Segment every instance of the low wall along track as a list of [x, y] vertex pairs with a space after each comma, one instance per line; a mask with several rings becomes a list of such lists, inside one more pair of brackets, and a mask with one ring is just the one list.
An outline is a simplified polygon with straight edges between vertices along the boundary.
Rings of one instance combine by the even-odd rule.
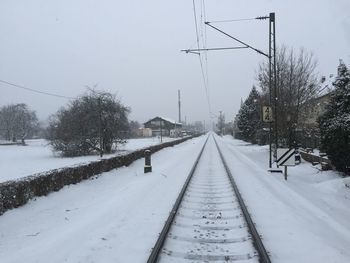
[[109, 171], [121, 167], [130, 165], [134, 161], [144, 157], [145, 150], [149, 150], [152, 154], [164, 148], [174, 146], [197, 136], [190, 136], [184, 138], [151, 146], [141, 149], [122, 155], [96, 161], [73, 167], [67, 167], [59, 169], [56, 169], [45, 172], [22, 178], [17, 180], [0, 183], [0, 215], [11, 209], [19, 207], [27, 203], [31, 199], [38, 196], [45, 196], [54, 191], [58, 191], [67, 185], [74, 184]]
[[271, 262], [259, 235], [249, 214], [228, 167], [214, 136], [208, 136], [206, 141], [192, 168], [154, 247], [147, 263], [160, 262], [238, 262]]

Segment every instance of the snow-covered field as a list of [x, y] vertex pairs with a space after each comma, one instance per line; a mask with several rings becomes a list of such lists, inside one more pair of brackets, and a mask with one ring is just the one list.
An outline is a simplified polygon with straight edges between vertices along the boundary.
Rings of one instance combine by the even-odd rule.
[[[143, 174], [143, 160], [138, 160], [129, 166], [108, 172], [94, 180], [87, 180], [75, 185], [68, 186], [59, 191], [31, 201], [25, 206], [8, 211], [0, 217], [0, 262], [69, 262], [145, 262], [190, 169], [205, 139], [203, 136], [164, 150], [152, 155], [153, 173]], [[252, 145], [227, 137], [217, 139], [220, 145], [260, 234], [273, 262], [290, 263], [330, 262], [345, 263], [350, 262], [350, 189], [344, 185], [349, 182], [349, 178], [343, 179], [334, 172], [321, 172], [307, 163], [289, 169], [288, 181], [285, 181], [282, 174], [271, 174], [267, 172], [268, 162], [268, 148]]]
[[155, 153], [152, 157], [153, 173], [143, 174], [144, 160], [138, 160], [129, 166], [108, 172], [94, 180], [87, 180], [75, 185], [67, 186], [58, 192], [52, 193], [45, 197], [37, 198], [24, 206], [7, 212], [0, 217], [0, 259], [1, 263], [16, 262], [41, 262], [45, 263], [78, 262], [99, 262], [103, 263], [114, 262], [146, 262], [151, 249], [184, 182], [206, 138], [203, 136]]
[[[53, 153], [47, 141], [43, 139], [36, 140], [26, 140], [27, 146], [17, 145], [0, 145], [0, 182], [17, 179], [26, 176], [52, 169], [81, 164], [101, 159], [98, 155], [85, 156], [81, 157], [61, 157], [57, 154]], [[156, 137], [149, 138], [131, 139], [125, 144], [120, 146], [117, 152], [113, 154], [104, 155], [103, 159], [120, 154], [160, 143], [160, 140]], [[174, 140], [174, 138], [164, 137], [163, 142]]]

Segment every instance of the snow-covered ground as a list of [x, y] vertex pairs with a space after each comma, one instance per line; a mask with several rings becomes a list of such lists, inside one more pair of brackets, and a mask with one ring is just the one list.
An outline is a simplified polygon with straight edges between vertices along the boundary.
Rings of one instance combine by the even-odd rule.
[[94, 180], [87, 180], [75, 185], [68, 186], [59, 191], [29, 202], [27, 205], [7, 212], [0, 217], [0, 259], [2, 263], [13, 262], [41, 262], [45, 263], [78, 262], [146, 262], [151, 249], [186, 178], [206, 138], [203, 136], [172, 147], [164, 149], [152, 156], [153, 173], [143, 174], [144, 160], [138, 160], [129, 166], [108, 172]]
[[[0, 182], [17, 179], [26, 176], [52, 169], [81, 164], [101, 159], [98, 155], [85, 156], [81, 157], [61, 157], [57, 154], [53, 153], [50, 146], [46, 140], [42, 139], [36, 140], [26, 140], [27, 146], [17, 145], [0, 145]], [[155, 137], [149, 138], [131, 139], [125, 144], [120, 146], [117, 152], [113, 154], [104, 155], [103, 158], [108, 158], [120, 154], [160, 143], [159, 138]], [[164, 137], [163, 142], [174, 140], [174, 138]]]
[[342, 178], [334, 171], [320, 171], [308, 163], [304, 162], [300, 165], [288, 169], [288, 181], [285, 181], [282, 174], [272, 174], [267, 172], [268, 164], [268, 148], [245, 143], [228, 136], [221, 139], [222, 150], [228, 160], [230, 168], [234, 176], [251, 213], [257, 225], [258, 230], [263, 236], [265, 245], [271, 253], [273, 262], [350, 262], [350, 189], [345, 185], [350, 183], [349, 178]]
[[[0, 262], [78, 262], [145, 262], [190, 169], [205, 140], [203, 136], [164, 150], [152, 155], [153, 173], [143, 174], [143, 160], [138, 160], [129, 166], [108, 172], [94, 180], [87, 180], [75, 185], [67, 186], [58, 192], [30, 201], [27, 205], [7, 212], [0, 217]], [[227, 137], [217, 138], [259, 232], [263, 237], [263, 241], [272, 258], [272, 262], [285, 263], [335, 262], [340, 263], [350, 262], [350, 189], [344, 185], [350, 179], [343, 179], [333, 171], [321, 172], [307, 163], [288, 169], [288, 181], [285, 181], [282, 174], [271, 174], [267, 172], [268, 162], [268, 148], [249, 144]]]

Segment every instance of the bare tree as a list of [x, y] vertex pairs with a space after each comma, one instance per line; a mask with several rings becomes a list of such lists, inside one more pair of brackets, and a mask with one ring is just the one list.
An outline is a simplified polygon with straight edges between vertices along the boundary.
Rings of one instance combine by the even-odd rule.
[[[315, 73], [317, 63], [313, 55], [302, 48], [297, 54], [293, 49], [289, 50], [284, 46], [283, 46], [278, 50], [276, 59], [277, 99], [277, 112], [273, 113], [278, 117], [278, 132], [283, 142], [291, 146], [294, 142], [296, 137], [295, 132], [296, 128], [300, 122], [302, 105], [309, 100], [317, 96], [320, 88], [316, 72]], [[261, 63], [258, 74], [258, 81], [263, 93], [265, 104], [268, 104], [270, 92], [269, 89], [269, 67], [268, 63]]]
[[58, 111], [55, 115], [51, 117], [50, 124], [48, 131], [48, 138], [51, 142], [51, 144], [55, 150], [60, 151], [67, 156], [87, 155], [93, 152], [99, 152], [101, 156], [105, 153], [111, 153], [113, 144], [124, 141], [129, 128], [127, 116], [130, 110], [126, 107], [112, 94], [105, 92], [90, 91], [89, 93], [71, 102], [69, 106]]
[[4, 106], [0, 109], [0, 116], [1, 132], [6, 140], [11, 140], [15, 142], [19, 139], [21, 139], [22, 144], [25, 144], [25, 140], [28, 135], [32, 135], [35, 131], [38, 126], [38, 120], [34, 111], [31, 111], [26, 104], [23, 103], [19, 104], [12, 104]]

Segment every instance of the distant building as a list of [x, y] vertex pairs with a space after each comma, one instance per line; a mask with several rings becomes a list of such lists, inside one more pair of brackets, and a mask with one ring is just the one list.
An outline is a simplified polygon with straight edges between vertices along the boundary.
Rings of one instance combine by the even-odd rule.
[[137, 131], [137, 136], [140, 137], [152, 137], [152, 130], [149, 128], [139, 128]]
[[320, 146], [320, 135], [319, 126], [317, 121], [320, 116], [325, 112], [326, 107], [329, 103], [331, 98], [332, 92], [330, 92], [315, 98], [311, 99], [301, 106], [299, 124], [296, 128], [297, 135], [297, 139], [298, 143], [304, 147], [319, 148]]
[[316, 98], [314, 98], [306, 102], [301, 108], [302, 114], [302, 118], [301, 122], [305, 125], [310, 126], [316, 126], [318, 125], [317, 121], [318, 117], [322, 115], [325, 111], [326, 106], [329, 104], [331, 96], [331, 92]]
[[171, 119], [162, 117], [156, 117], [144, 123], [144, 127], [152, 130], [152, 136], [158, 136], [161, 134], [164, 136], [170, 136], [172, 130], [177, 130], [182, 128], [182, 124], [175, 121]]

